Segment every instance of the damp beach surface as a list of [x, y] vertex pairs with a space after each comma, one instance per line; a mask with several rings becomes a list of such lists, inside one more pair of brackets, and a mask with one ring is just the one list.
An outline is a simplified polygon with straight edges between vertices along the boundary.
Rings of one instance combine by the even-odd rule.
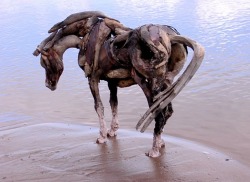
[[[249, 59], [250, 37], [250, 2], [246, 0], [233, 1], [227, 0], [222, 2], [201, 0], [196, 2], [178, 0], [168, 1], [90, 1], [37, 1], [21, 0], [16, 2], [12, 1], [0, 1], [1, 18], [0, 73], [0, 181], [106, 181], [110, 180], [139, 181], [244, 181], [249, 178], [250, 160], [250, 116], [249, 112], [250, 98], [250, 63]], [[135, 125], [147, 109], [146, 99], [138, 86], [134, 86], [118, 90], [120, 129], [117, 137], [108, 141], [105, 145], [95, 145], [95, 140], [98, 135], [98, 118], [94, 110], [93, 99], [89, 89], [87, 80], [77, 63], [78, 49], [69, 49], [64, 56], [64, 71], [59, 82], [57, 90], [53, 92], [46, 88], [44, 83], [45, 74], [38, 57], [34, 57], [32, 53], [38, 44], [48, 35], [47, 31], [56, 23], [63, 20], [70, 14], [90, 10], [98, 10], [121, 21], [125, 25], [133, 28], [149, 23], [170, 25], [176, 28], [181, 34], [197, 41], [205, 47], [206, 51], [205, 58], [200, 68], [194, 77], [173, 102], [174, 113], [165, 126], [164, 135], [166, 146], [162, 151], [162, 156], [156, 159], [147, 158], [144, 153], [151, 147], [152, 141], [153, 123], [144, 134], [135, 130]], [[109, 125], [112, 117], [109, 105], [109, 92], [106, 82], [100, 82], [100, 91], [105, 108], [106, 121]], [[193, 52], [189, 50], [190, 58]]]
[[167, 135], [163, 137], [167, 143], [166, 149], [162, 149], [162, 155], [157, 158], [147, 158], [144, 153], [151, 145], [152, 139], [152, 135], [147, 133], [143, 135], [135, 131], [121, 130], [116, 138], [110, 139], [106, 144], [100, 145], [95, 144], [93, 140], [98, 132], [98, 128], [81, 125], [58, 123], [44, 123], [34, 124], [31, 125], [27, 124], [16, 126], [10, 126], [2, 127], [1, 135], [1, 143], [5, 143], [5, 147], [0, 151], [1, 169], [0, 173], [1, 181], [104, 181], [188, 181], [244, 181], [250, 177], [249, 168], [228, 156], [203, 145], [190, 141]]

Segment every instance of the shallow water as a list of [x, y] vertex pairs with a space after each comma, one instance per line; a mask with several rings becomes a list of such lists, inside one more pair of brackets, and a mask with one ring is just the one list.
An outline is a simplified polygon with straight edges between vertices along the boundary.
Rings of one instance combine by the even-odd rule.
[[[38, 44], [48, 35], [47, 30], [53, 25], [73, 13], [88, 10], [98, 10], [121, 21], [125, 25], [133, 28], [147, 23], [166, 24], [174, 26], [181, 34], [189, 37], [201, 43], [206, 48], [206, 55], [202, 65], [195, 76], [188, 85], [173, 102], [175, 111], [174, 115], [169, 121], [165, 128], [165, 133], [198, 141], [221, 150], [250, 166], [250, 147], [248, 143], [250, 139], [249, 105], [250, 101], [250, 62], [249, 58], [250, 40], [250, 1], [244, 0], [233, 1], [229, 0], [221, 2], [213, 0], [185, 1], [180, 0], [162, 1], [140, 1], [133, 0], [128, 2], [115, 0], [101, 1], [73, 0], [69, 2], [56, 0], [47, 1], [43, 0], [33, 1], [28, 0], [12, 1], [2, 0], [0, 4], [0, 26], [1, 43], [0, 48], [0, 65], [1, 69], [0, 80], [0, 122], [14, 122], [18, 121], [33, 122], [37, 121], [79, 123], [98, 126], [97, 117], [93, 107], [93, 100], [88, 88], [87, 81], [77, 64], [77, 50], [72, 49], [66, 52], [64, 58], [65, 70], [60, 80], [57, 91], [52, 92], [44, 86], [44, 70], [40, 67], [39, 58], [34, 57], [32, 53]], [[122, 128], [127, 128], [133, 130], [140, 116], [144, 114], [147, 108], [146, 100], [137, 85], [124, 89], [119, 89], [119, 116]], [[101, 92], [105, 107], [107, 122], [111, 119], [108, 101], [109, 93], [105, 82], [101, 82]], [[151, 132], [153, 125], [146, 131]]]

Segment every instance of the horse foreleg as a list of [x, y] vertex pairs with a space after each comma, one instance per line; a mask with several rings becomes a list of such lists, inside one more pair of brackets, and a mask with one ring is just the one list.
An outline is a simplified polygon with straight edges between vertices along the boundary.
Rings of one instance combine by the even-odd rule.
[[165, 125], [167, 121], [171, 116], [173, 112], [172, 105], [172, 103], [169, 103], [167, 107], [160, 113], [159, 113], [155, 119], [155, 124], [153, 140], [153, 144], [152, 148], [146, 155], [150, 157], [156, 157], [160, 156], [160, 148], [164, 147], [165, 146], [165, 142], [164, 141], [161, 137], [161, 132], [162, 134]]
[[119, 127], [118, 116], [118, 103], [117, 92], [117, 88], [116, 84], [112, 82], [108, 82], [108, 86], [110, 91], [110, 104], [112, 112], [112, 116], [111, 127], [108, 131], [108, 136], [111, 137], [116, 136], [116, 131], [117, 131]]
[[[146, 154], [147, 156], [152, 157], [158, 157], [160, 154], [159, 149], [165, 145], [164, 141], [161, 138], [161, 129], [159, 129], [163, 119], [164, 119], [164, 116], [161, 115], [164, 113], [160, 113], [156, 118], [156, 125], [154, 131], [153, 141], [153, 145], [151, 149]], [[136, 83], [140, 86], [146, 97], [148, 102], [149, 108], [153, 103], [153, 95], [149, 85], [148, 82], [146, 82], [145, 78], [144, 78], [138, 74], [137, 73], [133, 68], [132, 70], [132, 74], [131, 74]]]
[[93, 96], [94, 100], [95, 109], [97, 113], [99, 118], [100, 130], [100, 135], [97, 139], [96, 143], [105, 143], [107, 140], [107, 128], [106, 123], [104, 119], [104, 108], [100, 97], [98, 85], [98, 81], [97, 79], [93, 79], [89, 78], [89, 83], [91, 92]]
[[[173, 112], [172, 105], [170, 102], [167, 107], [162, 110], [163, 111], [159, 113], [155, 119], [155, 125], [153, 139], [153, 143], [152, 147], [146, 155], [150, 157], [156, 157], [160, 156], [160, 148], [161, 148], [165, 146], [165, 142], [164, 141], [161, 137], [161, 134], [166, 123], [168, 119], [169, 118], [170, 118]], [[140, 86], [144, 93], [147, 99], [149, 107], [153, 104], [153, 100], [154, 94], [153, 94], [149, 84], [145, 81], [145, 78], [144, 78], [138, 74], [136, 72], [133, 68], [132, 70], [132, 74], [131, 74], [136, 83]]]

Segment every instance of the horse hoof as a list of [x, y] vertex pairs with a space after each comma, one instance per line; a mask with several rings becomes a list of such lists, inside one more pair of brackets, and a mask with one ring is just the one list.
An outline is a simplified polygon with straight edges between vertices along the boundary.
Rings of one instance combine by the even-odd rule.
[[108, 137], [115, 137], [117, 135], [115, 131], [109, 130], [107, 134]]
[[155, 158], [160, 156], [160, 154], [159, 150], [153, 149], [152, 149], [147, 153], [146, 154], [145, 152], [146, 156], [150, 157]]
[[96, 142], [97, 144], [101, 144], [106, 143], [107, 139], [106, 141], [106, 138], [97, 138]]

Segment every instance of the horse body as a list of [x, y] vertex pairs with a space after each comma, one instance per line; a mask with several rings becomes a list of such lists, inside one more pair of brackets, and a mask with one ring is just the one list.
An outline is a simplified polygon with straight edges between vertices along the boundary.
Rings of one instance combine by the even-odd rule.
[[[171, 27], [162, 25], [155, 25], [151, 24], [142, 26], [132, 30], [132, 29], [122, 27], [120, 23], [116, 21], [108, 19], [97, 19], [96, 16], [88, 19], [86, 20], [81, 20], [80, 26], [75, 22], [70, 19], [71, 24], [59, 30], [60, 34], [51, 38], [47, 38], [51, 45], [48, 49], [43, 51], [40, 46], [34, 53], [34, 56], [37, 52], [42, 53], [41, 60], [41, 65], [46, 69], [46, 86], [53, 90], [55, 90], [58, 81], [63, 70], [62, 55], [67, 48], [72, 47], [80, 49], [78, 56], [78, 60], [79, 66], [83, 69], [88, 80], [90, 89], [94, 99], [95, 109], [98, 115], [100, 127], [100, 134], [96, 142], [99, 143], [105, 143], [108, 137], [114, 137], [119, 127], [118, 116], [118, 108], [117, 87], [127, 87], [134, 84], [139, 84], [147, 99], [149, 107], [155, 103], [154, 98], [164, 91], [171, 87], [174, 78], [181, 70], [186, 60], [187, 54], [185, 45], [177, 41], [171, 42], [172, 37], [179, 35], [177, 31]], [[165, 144], [161, 138], [161, 134], [168, 118], [172, 115], [173, 111], [171, 102], [168, 102], [166, 106], [155, 114], [155, 125], [153, 141], [153, 145], [147, 156], [156, 157], [160, 155], [159, 150]], [[104, 80], [108, 82], [108, 87], [110, 91], [110, 102], [112, 114], [111, 128], [108, 131], [104, 116], [104, 109], [99, 90], [99, 85], [100, 80]], [[57, 25], [65, 25], [62, 22], [55, 25], [52, 29], [57, 31]], [[120, 35], [114, 32], [122, 32]], [[188, 45], [194, 45], [191, 41]], [[81, 33], [81, 38], [78, 37]]]

